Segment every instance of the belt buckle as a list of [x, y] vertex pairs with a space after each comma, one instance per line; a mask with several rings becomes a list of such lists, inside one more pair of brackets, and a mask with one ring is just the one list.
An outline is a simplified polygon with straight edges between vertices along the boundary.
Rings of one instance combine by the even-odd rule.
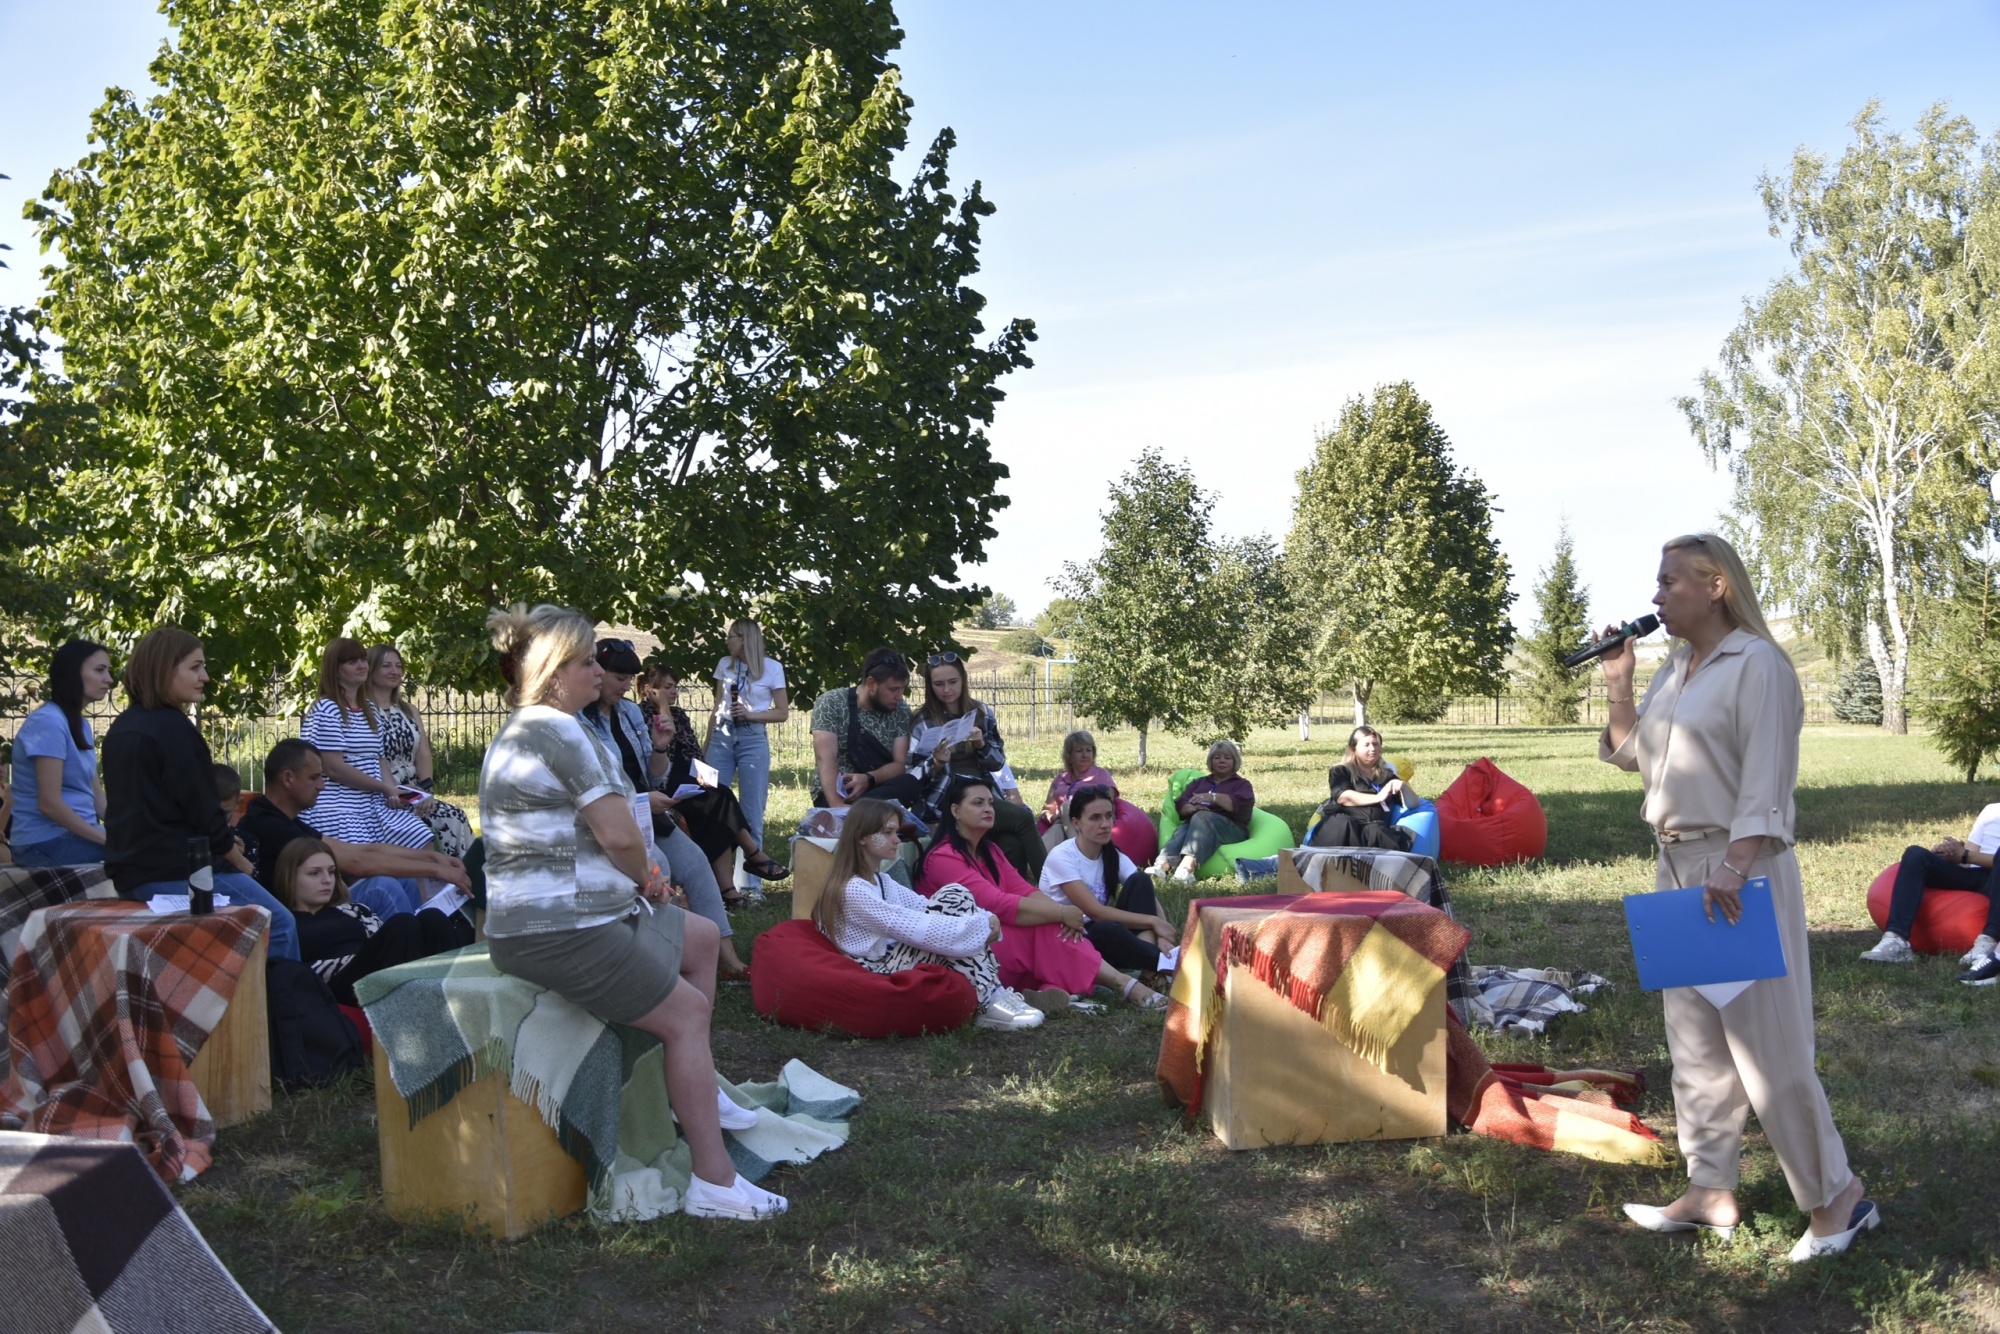
[[1695, 830], [1655, 830], [1656, 840], [1662, 845], [1674, 845], [1686, 842], [1704, 840], [1715, 830], [1708, 829], [1697, 829]]

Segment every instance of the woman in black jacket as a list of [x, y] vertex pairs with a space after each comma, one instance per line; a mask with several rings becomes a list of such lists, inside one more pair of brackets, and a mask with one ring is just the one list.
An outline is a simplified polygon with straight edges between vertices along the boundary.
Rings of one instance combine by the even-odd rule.
[[165, 626], [149, 632], [135, 645], [123, 676], [129, 702], [104, 734], [101, 763], [106, 796], [104, 865], [121, 897], [146, 902], [156, 894], [187, 895], [190, 840], [206, 838], [218, 897], [266, 909], [271, 915], [269, 957], [299, 959], [297, 928], [292, 913], [252, 878], [218, 800], [212, 753], [185, 710], [202, 700], [209, 677], [200, 640], [177, 627]]
[[301, 936], [302, 960], [326, 982], [340, 1004], [359, 1005], [353, 983], [371, 973], [469, 945], [475, 939], [473, 926], [461, 913], [425, 908], [416, 913], [397, 913], [384, 920], [365, 906], [351, 902], [346, 885], [337, 876], [332, 849], [320, 839], [293, 839], [278, 856], [273, 877], [276, 891], [294, 912]]

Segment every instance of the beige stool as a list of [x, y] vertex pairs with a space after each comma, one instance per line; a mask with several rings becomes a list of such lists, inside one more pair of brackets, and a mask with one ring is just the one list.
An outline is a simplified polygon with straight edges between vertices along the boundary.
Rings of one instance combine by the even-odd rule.
[[257, 942], [219, 1025], [208, 1037], [189, 1066], [190, 1076], [217, 1129], [238, 1125], [272, 1108], [266, 967], [268, 931]]
[[393, 1219], [413, 1221], [441, 1214], [464, 1216], [466, 1230], [510, 1240], [524, 1235], [547, 1219], [575, 1214], [586, 1204], [587, 1184], [583, 1166], [568, 1154], [535, 1108], [514, 1097], [503, 1074], [493, 1073], [460, 1090], [446, 1105], [411, 1127], [408, 1105], [391, 1080], [386, 1056], [378, 1040], [373, 1049], [384, 1208]]

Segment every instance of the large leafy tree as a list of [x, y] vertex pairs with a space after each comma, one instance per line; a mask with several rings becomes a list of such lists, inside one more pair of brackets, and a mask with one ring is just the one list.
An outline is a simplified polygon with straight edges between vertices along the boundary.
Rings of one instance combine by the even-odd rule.
[[1573, 725], [1579, 721], [1581, 691], [1590, 667], [1565, 668], [1562, 661], [1590, 636], [1588, 591], [1582, 584], [1576, 567], [1573, 540], [1566, 522], [1559, 530], [1549, 565], [1542, 570], [1534, 590], [1538, 617], [1530, 635], [1520, 643], [1526, 667], [1522, 683], [1533, 721], [1553, 725]]
[[1995, 345], [2000, 339], [2000, 179], [1991, 150], [1983, 165], [1972, 123], [1933, 107], [1909, 136], [1885, 133], [1873, 103], [1854, 122], [1855, 141], [1835, 163], [1801, 148], [1788, 175], [1760, 181], [1772, 235], [1788, 235], [1797, 267], [1752, 301], [1722, 347], [1719, 370], [1703, 373], [1698, 394], [1680, 401], [1695, 437], [1712, 462], [1726, 462], [1735, 480], [1735, 504], [1754, 540], [1754, 556], [1768, 591], [1797, 608], [1807, 626], [1830, 644], [1863, 646], [1881, 681], [1884, 726], [1904, 732], [1911, 655], [1926, 608], [1948, 594], [1949, 556], [1986, 521], [1986, 498], [1977, 474], [1993, 463]]
[[981, 559], [1005, 473], [984, 439], [1004, 372], [1025, 365], [1031, 327], [1017, 321], [986, 342], [973, 277], [984, 198], [949, 188], [947, 130], [904, 186], [890, 174], [910, 112], [888, 55], [900, 38], [888, 3], [734, 4], [718, 0], [166, 0], [178, 37], [152, 67], [159, 90], [146, 101], [115, 91], [93, 121], [99, 148], [49, 185], [39, 225], [58, 255], [45, 307], [78, 395], [101, 411], [109, 452], [69, 469], [60, 504], [91, 522], [38, 553], [43, 572], [74, 582], [83, 616], [110, 633], [170, 618], [203, 635], [239, 685], [306, 663], [331, 633], [395, 634], [436, 679], [477, 677], [485, 609], [515, 599], [555, 599], [686, 646], [716, 637], [723, 617], [752, 607], [782, 639], [798, 687], [845, 674], [870, 642], [944, 639], [986, 590], [959, 582], [960, 565]]
[[1249, 538], [1223, 541], [1219, 546], [1212, 597], [1222, 629], [1210, 652], [1212, 680], [1205, 693], [1206, 716], [1221, 734], [1240, 738], [1254, 726], [1283, 724], [1311, 701], [1313, 694], [1310, 627], [1300, 612], [1281, 550], [1269, 536], [1260, 534]]
[[1285, 557], [1311, 632], [1315, 681], [1321, 688], [1351, 692], [1357, 724], [1367, 721], [1369, 700], [1377, 682], [1389, 682], [1399, 696], [1417, 700], [1495, 689], [1515, 633], [1506, 616], [1514, 595], [1508, 590], [1509, 566], [1492, 533], [1492, 498], [1477, 477], [1456, 466], [1448, 438], [1411, 384], [1398, 381], [1346, 404], [1335, 427], [1319, 435], [1312, 461], [1300, 473]]
[[1067, 563], [1058, 588], [1074, 604], [1070, 645], [1077, 662], [1072, 679], [1076, 708], [1088, 717], [1139, 729], [1139, 766], [1146, 767], [1148, 736], [1155, 725], [1178, 731], [1206, 718], [1217, 649], [1229, 628], [1218, 592], [1219, 552], [1212, 535], [1213, 498], [1199, 487], [1188, 467], [1167, 462], [1158, 451], [1149, 449], [1112, 488], [1112, 506], [1103, 519], [1104, 546], [1088, 564]]

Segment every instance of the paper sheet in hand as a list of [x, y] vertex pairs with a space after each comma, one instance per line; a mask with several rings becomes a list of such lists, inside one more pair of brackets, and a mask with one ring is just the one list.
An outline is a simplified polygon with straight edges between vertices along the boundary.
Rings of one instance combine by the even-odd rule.
[[1703, 889], [1696, 887], [1625, 896], [1624, 904], [1642, 990], [1660, 990], [1672, 987], [1696, 987], [1719, 1008], [1732, 1000], [1753, 981], [1787, 974], [1768, 879], [1760, 876], [1746, 883], [1741, 894], [1743, 913], [1736, 926], [1727, 925], [1718, 911], [1715, 922], [1709, 922], [1702, 909]]
[[471, 901], [470, 896], [455, 886], [446, 884], [438, 893], [421, 905], [419, 911], [430, 909], [449, 915], [459, 911], [463, 906]]
[[675, 789], [669, 794], [672, 799], [679, 800], [700, 795], [705, 789], [698, 783], [684, 783]]
[[941, 726], [919, 722], [911, 734], [910, 753], [914, 756], [928, 756], [941, 745], [957, 746], [967, 740], [978, 722], [977, 714], [970, 712]]
[[691, 770], [695, 781], [700, 787], [713, 788], [719, 786], [719, 771], [714, 767], [699, 759], [691, 760]]

